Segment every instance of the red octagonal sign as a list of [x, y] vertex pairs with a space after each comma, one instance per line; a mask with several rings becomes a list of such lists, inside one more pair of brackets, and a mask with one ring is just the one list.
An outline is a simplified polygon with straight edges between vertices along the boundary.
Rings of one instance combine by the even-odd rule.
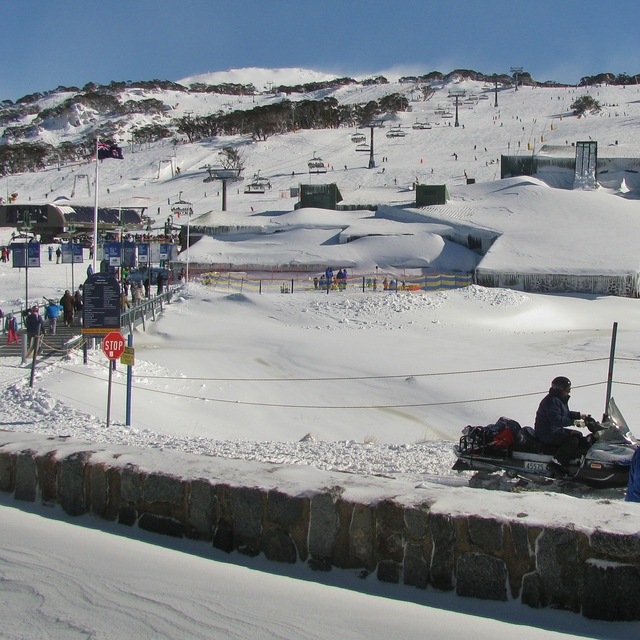
[[121, 333], [117, 331], [114, 331], [107, 334], [103, 339], [102, 346], [103, 353], [111, 360], [117, 360], [123, 355], [125, 348], [125, 340]]

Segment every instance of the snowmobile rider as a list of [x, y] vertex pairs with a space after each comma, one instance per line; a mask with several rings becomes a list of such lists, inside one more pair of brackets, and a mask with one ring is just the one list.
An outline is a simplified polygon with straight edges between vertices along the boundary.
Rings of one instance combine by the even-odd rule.
[[569, 410], [568, 402], [570, 397], [571, 381], [562, 375], [553, 379], [549, 392], [542, 400], [537, 411], [535, 421], [535, 434], [544, 444], [558, 446], [555, 456], [549, 464], [550, 470], [566, 475], [570, 461], [575, 457], [580, 446], [587, 443], [586, 438], [578, 431], [566, 427], [572, 426], [575, 420], [582, 419], [590, 419], [588, 415]]

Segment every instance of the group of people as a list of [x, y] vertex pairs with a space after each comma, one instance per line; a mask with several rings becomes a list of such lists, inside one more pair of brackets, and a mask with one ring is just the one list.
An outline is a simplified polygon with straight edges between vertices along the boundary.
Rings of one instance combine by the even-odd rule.
[[10, 255], [10, 248], [7, 246], [3, 246], [1, 250], [1, 261], [4, 263], [8, 262]]
[[[122, 286], [121, 301], [121, 310], [123, 311], [132, 306], [136, 306], [142, 303], [143, 297], [149, 297], [148, 285], [145, 283], [144, 294], [143, 291], [143, 282], [123, 282]], [[129, 300], [129, 292], [131, 295], [131, 303]]]
[[329, 266], [320, 278], [314, 277], [313, 281], [314, 285], [314, 289], [327, 289], [334, 288], [340, 290], [345, 290], [347, 285], [348, 277], [348, 273], [346, 268], [339, 270], [337, 274], [334, 274], [332, 267]]

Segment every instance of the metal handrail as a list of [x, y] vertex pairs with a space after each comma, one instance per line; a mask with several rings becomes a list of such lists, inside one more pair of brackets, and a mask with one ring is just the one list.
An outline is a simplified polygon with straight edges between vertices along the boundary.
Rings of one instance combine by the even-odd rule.
[[160, 294], [144, 300], [140, 304], [133, 306], [125, 311], [121, 312], [120, 319], [120, 325], [121, 331], [125, 331], [132, 332], [133, 328], [142, 324], [144, 326], [149, 315], [154, 321], [156, 317], [156, 312], [163, 313], [163, 304], [169, 304], [177, 287], [172, 287]]

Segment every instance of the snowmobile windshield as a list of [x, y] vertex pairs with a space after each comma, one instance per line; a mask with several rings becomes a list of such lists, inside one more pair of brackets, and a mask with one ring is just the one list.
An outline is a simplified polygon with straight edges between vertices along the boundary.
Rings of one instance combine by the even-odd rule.
[[599, 434], [599, 439], [604, 441], [615, 442], [624, 442], [635, 443], [636, 439], [631, 432], [625, 420], [617, 406], [614, 399], [612, 397], [609, 402], [607, 419], [603, 422], [603, 426], [607, 428]]

